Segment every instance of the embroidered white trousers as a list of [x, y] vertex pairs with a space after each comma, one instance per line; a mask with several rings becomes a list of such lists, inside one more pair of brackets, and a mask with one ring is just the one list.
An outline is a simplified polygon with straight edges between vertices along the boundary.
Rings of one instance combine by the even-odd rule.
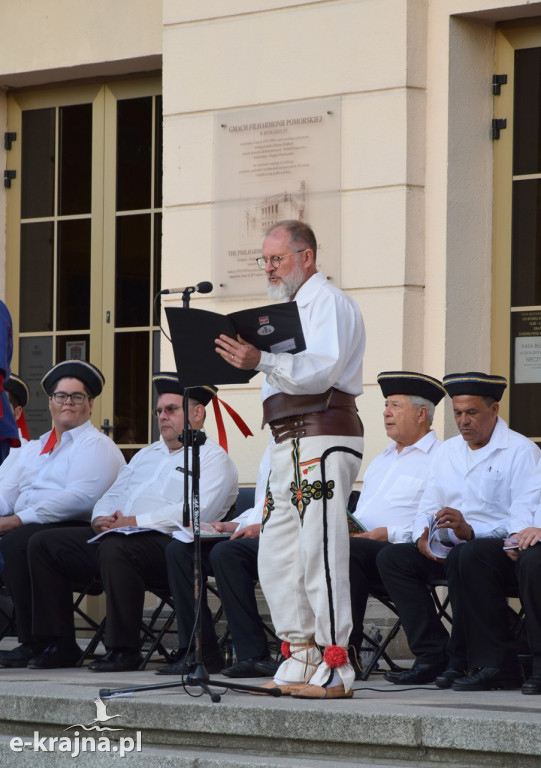
[[[346, 647], [352, 626], [349, 581], [349, 540], [346, 513], [346, 504], [362, 461], [363, 437], [316, 436], [286, 441], [271, 446], [270, 469], [260, 542], [258, 566], [260, 580], [278, 636], [293, 646], [316, 644], [323, 647], [331, 645]], [[310, 682], [320, 685], [330, 681], [333, 672], [323, 661], [316, 647], [300, 654], [292, 647], [293, 656], [280, 666], [275, 678], [288, 682], [303, 682], [318, 667]], [[350, 663], [336, 669], [348, 691], [355, 677]]]

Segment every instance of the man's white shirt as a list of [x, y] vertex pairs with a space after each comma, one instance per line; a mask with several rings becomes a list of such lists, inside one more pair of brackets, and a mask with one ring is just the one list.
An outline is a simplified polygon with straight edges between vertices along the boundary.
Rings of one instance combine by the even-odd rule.
[[331, 386], [356, 396], [362, 394], [362, 369], [365, 346], [365, 332], [363, 319], [357, 304], [342, 291], [329, 283], [322, 272], [317, 272], [300, 287], [295, 297], [306, 342], [306, 350], [297, 354], [261, 352], [261, 359], [256, 369], [266, 374], [262, 389], [262, 400], [278, 392], [289, 394], [315, 394], [324, 392]]
[[[92, 518], [111, 515], [118, 509], [125, 516], [136, 516], [137, 527], [154, 529], [164, 533], [171, 533], [178, 528], [175, 521], [182, 522], [184, 502], [184, 448], [171, 453], [164, 441], [157, 441], [139, 451], [121, 471], [115, 483], [94, 507]], [[229, 510], [236, 498], [238, 486], [237, 469], [225, 451], [208, 437], [200, 449], [200, 518], [203, 523], [221, 520]], [[188, 486], [191, 499], [191, 449], [189, 449], [189, 471]]]
[[493, 537], [500, 538], [506, 535], [508, 514], [513, 504], [526, 489], [541, 455], [541, 451], [532, 441], [509, 428], [505, 421], [499, 417], [488, 445], [475, 450], [477, 460], [472, 463], [468, 454], [469, 446], [460, 435], [444, 441], [431, 465], [426, 489], [420, 501], [418, 513], [414, 521], [412, 537], [414, 541], [422, 535], [433, 514], [446, 506], [460, 511], [474, 531], [476, 537]]
[[388, 540], [393, 543], [404, 543], [412, 541], [412, 526], [422, 494], [425, 488], [432, 458], [439, 449], [441, 442], [431, 430], [413, 445], [404, 447], [398, 452], [396, 442], [392, 443], [380, 454], [373, 459], [366, 470], [361, 494], [354, 515], [368, 531], [384, 526], [388, 528]]
[[51, 433], [50, 432], [22, 447], [15, 462], [0, 483], [0, 516], [17, 514], [23, 524], [36, 523], [54, 523], [72, 520], [88, 520], [95, 503], [113, 483], [125, 461], [120, 451], [113, 441], [94, 427], [91, 422], [87, 422], [63, 433], [59, 445], [50, 453], [41, 453]]

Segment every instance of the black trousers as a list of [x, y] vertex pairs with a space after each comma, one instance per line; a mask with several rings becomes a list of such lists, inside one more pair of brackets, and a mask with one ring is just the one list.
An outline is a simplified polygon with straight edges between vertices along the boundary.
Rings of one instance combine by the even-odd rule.
[[145, 532], [129, 535], [110, 533], [94, 544], [88, 544], [88, 539], [94, 535], [87, 526], [86, 530], [80, 529], [67, 529], [59, 532], [45, 531], [32, 537], [29, 548], [29, 560], [32, 577], [33, 603], [33, 631], [35, 639], [74, 638], [72, 599], [73, 585], [85, 583], [94, 577], [101, 578], [106, 594], [106, 625], [105, 644], [110, 648], [125, 647], [137, 649], [140, 645], [140, 628], [143, 611], [145, 592], [148, 587], [168, 587], [165, 560], [165, 550], [171, 539], [167, 534], [156, 532]]
[[[420, 663], [431, 664], [446, 664], [459, 670], [467, 667], [466, 642], [459, 584], [459, 559], [473, 542], [466, 542], [455, 547], [444, 562], [430, 560], [419, 552], [414, 544], [395, 544], [381, 550], [377, 557], [377, 566], [382, 580], [399, 613], [407, 638], [410, 649]], [[428, 587], [432, 580], [447, 579], [453, 617], [451, 638], [438, 615]]]
[[[258, 611], [254, 588], [258, 578], [257, 567], [258, 539], [244, 538], [224, 541], [202, 541], [201, 546], [202, 579], [206, 582], [208, 575], [214, 575], [228, 622], [238, 661], [255, 656], [267, 656], [269, 652], [266, 636]], [[189, 648], [195, 620], [193, 570], [193, 545], [173, 540], [169, 545], [166, 552], [169, 581], [177, 612], [180, 648]], [[217, 642], [210, 610], [207, 601], [207, 590], [203, 587], [201, 599], [202, 643], [204, 653], [209, 653], [216, 649]]]
[[377, 541], [364, 538], [350, 537], [350, 585], [353, 628], [348, 642], [357, 649], [361, 646], [364, 626], [364, 619], [368, 597], [371, 591], [385, 591], [376, 563], [377, 556], [384, 547], [391, 546], [389, 542]]
[[529, 645], [534, 659], [534, 673], [541, 674], [541, 544], [522, 551], [517, 562], [512, 561], [504, 552], [502, 539], [475, 539], [461, 557], [459, 562], [461, 591], [468, 651], [468, 659], [471, 667], [503, 667], [516, 665], [516, 642], [511, 631], [506, 596], [518, 591], [525, 613]]
[[89, 526], [87, 522], [73, 520], [65, 523], [31, 524], [24, 525], [5, 534], [0, 541], [0, 551], [4, 561], [2, 580], [9, 590], [13, 600], [15, 611], [19, 642], [24, 643], [32, 642], [32, 606], [33, 600], [31, 578], [28, 555], [31, 539], [42, 532], [52, 536], [60, 535], [66, 529], [75, 529], [85, 532], [89, 530]]

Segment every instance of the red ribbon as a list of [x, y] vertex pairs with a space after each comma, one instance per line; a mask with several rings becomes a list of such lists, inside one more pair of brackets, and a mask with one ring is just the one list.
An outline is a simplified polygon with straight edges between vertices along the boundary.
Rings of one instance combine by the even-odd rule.
[[40, 455], [51, 452], [56, 444], [57, 440], [57, 436], [56, 433], [55, 428], [53, 428], [49, 437], [47, 441], [40, 454]]
[[24, 414], [24, 411], [21, 410], [21, 413], [19, 417], [16, 422], [18, 428], [20, 429], [22, 437], [27, 440], [30, 440], [30, 438], [27, 425]]
[[219, 442], [220, 446], [228, 453], [228, 443], [223, 418], [220, 407], [220, 403], [221, 403], [233, 420], [236, 425], [244, 436], [253, 436], [253, 434], [247, 425], [237, 412], [232, 407], [215, 395], [212, 399], [213, 408], [218, 430]]

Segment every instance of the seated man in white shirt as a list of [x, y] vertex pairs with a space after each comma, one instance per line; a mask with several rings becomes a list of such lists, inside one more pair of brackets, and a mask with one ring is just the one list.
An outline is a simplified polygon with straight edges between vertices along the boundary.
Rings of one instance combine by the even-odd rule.
[[[412, 669], [399, 673], [385, 672], [385, 679], [396, 684], [423, 684], [435, 681], [438, 687], [447, 688], [464, 675], [467, 667], [467, 652], [463, 614], [460, 598], [460, 559], [475, 538], [502, 538], [506, 531], [506, 518], [512, 505], [523, 491], [541, 456], [539, 448], [524, 436], [511, 430], [499, 416], [499, 403], [507, 384], [503, 377], [476, 372], [448, 374], [442, 382], [452, 400], [455, 421], [461, 434], [443, 442], [432, 464], [426, 486], [413, 527], [413, 544], [400, 544], [381, 550], [376, 562], [382, 579], [398, 610], [411, 650], [416, 658]], [[434, 603], [426, 585], [433, 579], [447, 579], [453, 619], [450, 638], [435, 610]], [[446, 559], [439, 559], [429, 550], [428, 533], [431, 521], [436, 522], [436, 531], [443, 531], [446, 539], [454, 543]], [[506, 681], [520, 680], [520, 670], [509, 668]]]
[[[178, 521], [182, 520], [184, 499], [183, 390], [176, 373], [161, 373], [152, 377], [159, 398], [155, 410], [162, 438], [138, 452], [121, 472], [112, 487], [95, 505], [92, 515], [92, 528], [67, 530], [50, 535], [40, 534], [31, 541], [28, 558], [32, 575], [33, 595], [33, 633], [46, 647], [28, 661], [29, 668], [42, 669], [74, 666], [81, 654], [75, 640], [72, 605], [72, 585], [97, 577], [101, 579], [106, 593], [106, 655], [88, 665], [91, 672], [134, 671], [140, 664], [140, 630], [146, 586], [168, 587], [165, 552]], [[237, 496], [237, 469], [226, 452], [211, 439], [206, 438], [200, 449], [200, 512], [202, 521], [210, 522], [223, 519]], [[218, 391], [210, 385], [190, 389], [188, 414], [192, 430], [203, 430], [206, 406]], [[136, 525], [142, 531], [129, 535], [116, 534], [113, 529]], [[94, 543], [87, 543], [93, 535], [111, 531]], [[188, 486], [191, 496], [191, 475]]]
[[[270, 452], [267, 448], [260, 464], [255, 492], [254, 506], [232, 521], [215, 523], [214, 527], [219, 531], [233, 534], [229, 540], [201, 540], [202, 575], [205, 582], [208, 575], [214, 575], [226, 617], [237, 662], [224, 670], [223, 656], [218, 648], [212, 617], [207, 603], [206, 589], [203, 588], [201, 605], [202, 645], [206, 668], [209, 673], [221, 673], [231, 677], [250, 677], [273, 676], [279, 664], [269, 657], [268, 641], [258, 610], [255, 588], [258, 577], [257, 561], [262, 517], [270, 465]], [[169, 581], [176, 609], [180, 652], [178, 661], [158, 669], [157, 674], [182, 674], [190, 671], [193, 654], [190, 644], [195, 618], [194, 604], [193, 546], [176, 540], [170, 543], [166, 551]]]
[[384, 423], [387, 436], [394, 441], [380, 454], [372, 460], [365, 473], [362, 491], [354, 514], [365, 531], [350, 535], [350, 580], [353, 626], [349, 644], [357, 651], [362, 644], [364, 615], [370, 591], [378, 588], [385, 592], [376, 564], [376, 557], [381, 550], [391, 544], [411, 542], [413, 521], [426, 483], [431, 461], [441, 444], [431, 427], [436, 406], [446, 394], [440, 381], [424, 374], [406, 371], [387, 371], [379, 374], [377, 379], [385, 398]]
[[[506, 525], [508, 538], [478, 538], [462, 551], [460, 559], [460, 598], [463, 609], [469, 668], [473, 670], [471, 674], [454, 680], [451, 689], [461, 691], [481, 691], [522, 687], [522, 694], [541, 695], [541, 461], [524, 492], [512, 506]], [[512, 628], [506, 596], [518, 593], [524, 610], [527, 638], [532, 658], [532, 672], [524, 683], [518, 671], [517, 639]]]
[[29, 659], [43, 648], [42, 644], [33, 642], [31, 623], [32, 603], [32, 590], [27, 558], [28, 542], [35, 533], [52, 528], [79, 525], [86, 529], [94, 504], [113, 483], [125, 461], [114, 442], [93, 426], [90, 420], [94, 400], [102, 391], [104, 378], [100, 371], [90, 363], [71, 359], [55, 365], [43, 378], [42, 385], [48, 396], [53, 429], [20, 449], [19, 456], [0, 483], [0, 550], [4, 560], [2, 578], [14, 601], [19, 641], [21, 645], [10, 651], [0, 652], [0, 667], [25, 667]]

